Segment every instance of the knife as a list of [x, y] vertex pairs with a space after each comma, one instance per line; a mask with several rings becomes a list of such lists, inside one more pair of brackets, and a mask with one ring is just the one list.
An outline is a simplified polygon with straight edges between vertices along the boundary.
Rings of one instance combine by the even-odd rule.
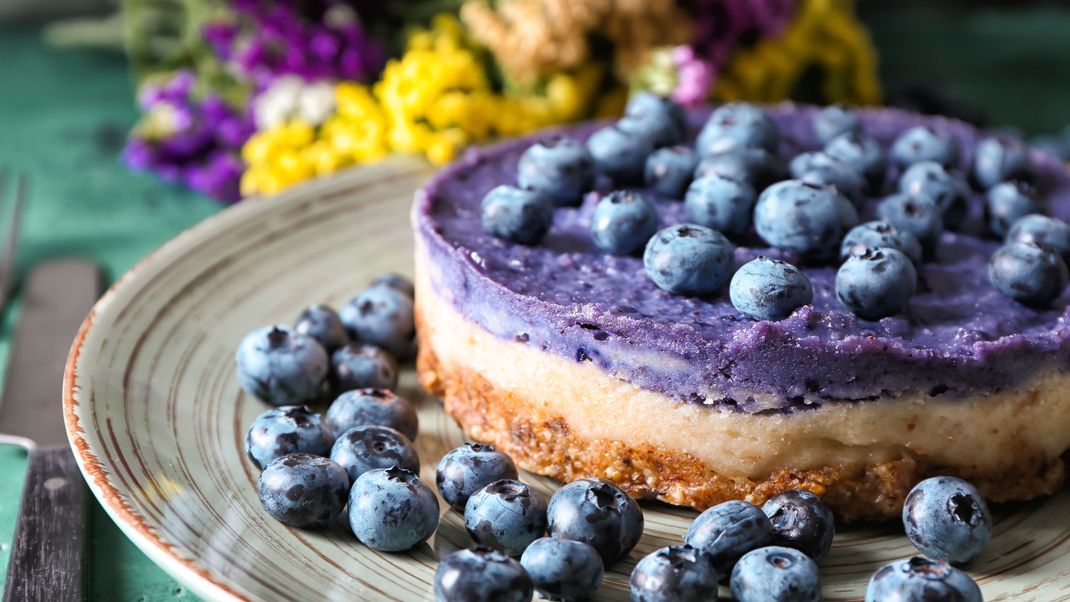
[[61, 384], [68, 351], [81, 323], [98, 297], [101, 275], [95, 264], [84, 259], [50, 261], [32, 269], [24, 288], [21, 314], [15, 331], [0, 410], [0, 442], [21, 445], [28, 450], [27, 472], [6, 579], [4, 598], [6, 602], [38, 601], [59, 602], [82, 600], [85, 596], [85, 521], [86, 488], [68, 443], [62, 415]]

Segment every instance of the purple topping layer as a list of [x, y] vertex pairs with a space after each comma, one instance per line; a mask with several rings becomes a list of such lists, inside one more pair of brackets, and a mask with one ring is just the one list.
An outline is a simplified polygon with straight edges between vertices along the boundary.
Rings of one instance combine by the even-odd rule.
[[[551, 134], [547, 132], [470, 153], [432, 179], [417, 198], [414, 214], [417, 236], [428, 254], [434, 291], [462, 315], [503, 339], [515, 340], [577, 362], [591, 362], [615, 377], [680, 399], [750, 412], [801, 409], [832, 401], [878, 399], [908, 393], [957, 396], [998, 391], [1026, 381], [1040, 370], [1070, 367], [1070, 332], [1065, 292], [1047, 311], [1025, 307], [998, 293], [987, 281], [987, 262], [1000, 242], [982, 237], [981, 196], [975, 192], [964, 233], [944, 232], [935, 260], [919, 268], [919, 289], [905, 313], [875, 322], [859, 319], [841, 306], [834, 293], [835, 266], [801, 265], [813, 283], [814, 301], [781, 322], [753, 321], [743, 316], [729, 303], [727, 290], [707, 300], [676, 296], [657, 288], [643, 270], [641, 257], [615, 257], [600, 252], [591, 242], [588, 225], [600, 192], [591, 192], [579, 208], [557, 208], [550, 233], [539, 246], [529, 247], [500, 241], [482, 230], [478, 206], [484, 194], [498, 183], [515, 184], [517, 158], [533, 141]], [[964, 171], [982, 133], [959, 121], [921, 116], [890, 109], [860, 110], [866, 132], [887, 147], [903, 129], [927, 123], [960, 139]], [[782, 157], [817, 148], [811, 130], [812, 107], [784, 105], [770, 110], [782, 132]], [[1055, 159], [1038, 152], [1032, 156], [1039, 172], [1038, 185], [1053, 216], [1070, 219], [1070, 176]], [[662, 226], [687, 221], [682, 202], [643, 191], [657, 206]], [[736, 250], [739, 264], [759, 254], [797, 260], [750, 237]], [[562, 131], [582, 140], [603, 124], [586, 124]], [[693, 131], [702, 125], [709, 111], [691, 114]], [[893, 191], [898, 173], [889, 172], [884, 193]], [[862, 218], [872, 219], [874, 198]]]

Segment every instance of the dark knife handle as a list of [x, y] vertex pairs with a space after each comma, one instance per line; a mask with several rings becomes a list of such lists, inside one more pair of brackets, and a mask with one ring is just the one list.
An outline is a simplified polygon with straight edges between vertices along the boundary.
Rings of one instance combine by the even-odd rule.
[[32, 449], [29, 454], [28, 467], [6, 579], [4, 598], [5, 602], [59, 602], [85, 600], [86, 487], [70, 448], [65, 446]]

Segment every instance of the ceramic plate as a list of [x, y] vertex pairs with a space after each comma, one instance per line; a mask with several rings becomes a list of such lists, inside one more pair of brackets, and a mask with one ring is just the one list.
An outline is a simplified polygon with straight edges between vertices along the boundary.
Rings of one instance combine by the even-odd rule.
[[[429, 174], [425, 165], [414, 161], [393, 161], [306, 185], [273, 199], [246, 202], [209, 219], [171, 241], [128, 273], [103, 297], [83, 325], [71, 353], [64, 385], [65, 414], [71, 443], [91, 489], [117, 524], [149, 557], [203, 598], [214, 600], [429, 600], [437, 557], [468, 544], [460, 515], [444, 509], [440, 530], [428, 544], [406, 554], [384, 554], [367, 549], [341, 528], [331, 531], [297, 531], [272, 520], [260, 507], [256, 492], [257, 471], [242, 453], [245, 428], [266, 406], [240, 391], [233, 372], [234, 349], [247, 330], [273, 323], [290, 323], [303, 307], [315, 301], [340, 306], [382, 271], [411, 272], [411, 241], [408, 214], [413, 192]], [[988, 600], [1070, 600], [1070, 494], [1000, 510], [992, 547], [972, 570]], [[910, 556], [913, 548], [894, 526], [844, 530], [822, 567], [826, 600], [861, 600], [869, 576], [885, 562]], [[657, 547], [679, 542], [694, 512], [645, 503], [646, 531], [636, 551], [608, 571], [598, 600], [627, 600], [627, 577], [636, 560]], [[421, 394], [411, 369], [403, 375], [401, 393], [419, 404], [421, 431], [417, 441], [425, 480], [434, 482], [434, 467], [441, 454], [463, 442], [462, 432], [444, 415], [439, 401]], [[557, 486], [547, 478], [521, 476], [548, 494]]]

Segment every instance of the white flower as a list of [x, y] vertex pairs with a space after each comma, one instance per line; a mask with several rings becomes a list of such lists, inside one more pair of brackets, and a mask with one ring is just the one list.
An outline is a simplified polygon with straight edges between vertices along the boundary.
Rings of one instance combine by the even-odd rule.
[[331, 5], [326, 11], [324, 15], [323, 21], [329, 28], [337, 30], [356, 22], [358, 18], [356, 11], [350, 6], [342, 3], [337, 3]]
[[300, 77], [294, 76], [283, 76], [275, 80], [271, 86], [254, 99], [253, 104], [256, 125], [259, 130], [265, 130], [288, 121], [297, 113], [299, 100], [304, 84]]
[[329, 81], [319, 81], [305, 86], [301, 91], [298, 100], [298, 117], [313, 125], [319, 125], [334, 113], [335, 103], [334, 87]]

